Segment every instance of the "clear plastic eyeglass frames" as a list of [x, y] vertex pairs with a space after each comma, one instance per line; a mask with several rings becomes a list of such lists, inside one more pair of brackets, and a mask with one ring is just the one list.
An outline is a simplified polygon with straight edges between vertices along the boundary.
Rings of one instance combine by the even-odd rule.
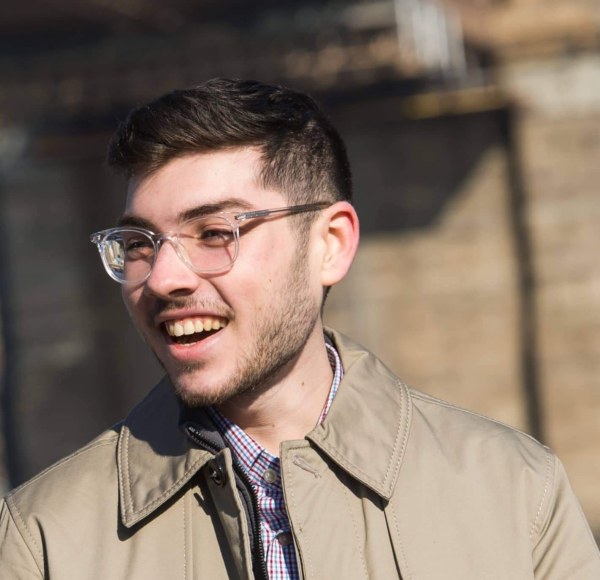
[[97, 245], [104, 267], [111, 278], [122, 284], [141, 284], [149, 277], [161, 246], [165, 242], [172, 244], [179, 258], [193, 271], [199, 274], [216, 274], [225, 272], [231, 268], [239, 253], [239, 243], [240, 227], [246, 220], [269, 217], [274, 214], [286, 213], [293, 214], [319, 210], [329, 206], [332, 202], [318, 202], [316, 203], [237, 213], [224, 213], [195, 218], [183, 223], [177, 232], [157, 233], [141, 228], [124, 226], [101, 231], [90, 235], [90, 241]]

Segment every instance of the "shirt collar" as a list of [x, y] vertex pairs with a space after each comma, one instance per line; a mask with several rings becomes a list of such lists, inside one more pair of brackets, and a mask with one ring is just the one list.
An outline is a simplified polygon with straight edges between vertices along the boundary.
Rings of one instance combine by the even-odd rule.
[[[211, 406], [206, 409], [207, 413], [217, 427], [226, 443], [246, 471], [250, 472], [253, 466], [262, 454], [266, 454], [268, 462], [277, 459], [266, 450], [244, 431], [215, 408]], [[318, 420], [317, 425], [323, 422], [332, 404], [343, 376], [343, 369], [340, 357], [330, 338], [326, 337], [326, 350], [333, 374], [332, 383]]]

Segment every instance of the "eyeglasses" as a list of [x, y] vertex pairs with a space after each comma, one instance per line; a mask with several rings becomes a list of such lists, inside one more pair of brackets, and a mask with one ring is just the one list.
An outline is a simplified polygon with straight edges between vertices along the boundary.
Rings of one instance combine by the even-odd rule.
[[173, 246], [178, 256], [188, 268], [198, 274], [217, 274], [229, 270], [237, 258], [239, 251], [240, 225], [249, 220], [283, 213], [294, 214], [320, 210], [332, 205], [331, 201], [236, 213], [222, 213], [194, 218], [182, 224], [177, 232], [155, 233], [147, 229], [127, 226], [108, 229], [90, 235], [90, 241], [96, 245], [107, 273], [113, 279], [122, 284], [140, 284], [149, 278], [162, 243], [168, 241]]

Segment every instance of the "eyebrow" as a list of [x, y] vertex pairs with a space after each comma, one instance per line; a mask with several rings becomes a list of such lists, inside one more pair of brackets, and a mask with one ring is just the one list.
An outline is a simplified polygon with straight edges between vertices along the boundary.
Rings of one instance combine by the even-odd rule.
[[[178, 215], [178, 222], [181, 223], [196, 218], [234, 210], [247, 211], [255, 207], [243, 199], [237, 198], [230, 198], [225, 200], [209, 204], [200, 205], [186, 210], [182, 212]], [[153, 231], [158, 231], [156, 225], [151, 221], [138, 216], [125, 214], [119, 220], [117, 225], [120, 227], [128, 226], [146, 229]]]
[[198, 217], [201, 217], [218, 213], [235, 210], [246, 211], [254, 207], [246, 201], [238, 198], [232, 198], [211, 204], [207, 204], [189, 209], [179, 214], [179, 223]]
[[124, 227], [128, 226], [146, 229], [153, 231], [156, 229], [153, 223], [150, 221], [140, 217], [132, 215], [124, 215], [119, 219], [117, 223], [117, 227]]

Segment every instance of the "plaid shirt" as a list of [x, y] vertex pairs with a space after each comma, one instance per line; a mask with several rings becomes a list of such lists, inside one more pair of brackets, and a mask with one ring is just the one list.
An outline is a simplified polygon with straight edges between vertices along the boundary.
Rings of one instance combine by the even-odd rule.
[[[210, 406], [207, 411], [222, 434], [235, 459], [250, 478], [258, 501], [261, 536], [264, 547], [266, 566], [270, 580], [295, 580], [299, 578], [296, 559], [295, 549], [285, 506], [281, 477], [280, 459], [272, 455], [258, 444], [239, 427], [230, 421], [214, 408]], [[339, 355], [333, 346], [326, 343], [328, 356], [334, 375], [329, 394], [317, 423], [320, 423], [324, 420], [332, 403], [343, 375], [343, 371]]]

